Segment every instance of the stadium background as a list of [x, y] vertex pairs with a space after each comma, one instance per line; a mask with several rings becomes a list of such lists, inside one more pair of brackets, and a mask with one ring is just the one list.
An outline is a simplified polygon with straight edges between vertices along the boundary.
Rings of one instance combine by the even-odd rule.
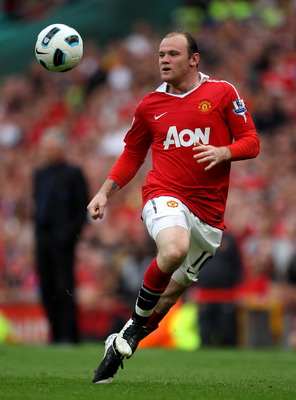
[[[1, 46], [0, 85], [0, 309], [13, 328], [14, 340], [37, 342], [47, 341], [47, 328], [39, 303], [38, 281], [33, 259], [34, 243], [32, 216], [31, 178], [34, 169], [38, 164], [38, 141], [49, 126], [59, 126], [67, 132], [70, 139], [68, 158], [81, 165], [88, 179], [91, 195], [95, 193], [122, 149], [122, 139], [131, 122], [135, 106], [142, 97], [158, 85], [157, 48], [162, 35], [176, 28], [188, 30], [197, 37], [201, 55], [200, 70], [214, 78], [229, 80], [244, 94], [258, 130], [262, 148], [260, 156], [255, 160], [233, 164], [226, 222], [227, 232], [232, 234], [238, 245], [243, 268], [242, 281], [232, 300], [237, 304], [240, 330], [239, 344], [252, 346], [273, 345], [295, 347], [296, 317], [295, 274], [288, 273], [295, 266], [296, 250], [296, 124], [296, 102], [295, 1], [265, 0], [243, 1], [236, 0], [154, 1], [140, 3], [132, 0], [37, 1], [1, 0], [0, 5], [0, 42]], [[88, 221], [79, 243], [76, 260], [76, 271], [81, 335], [86, 339], [101, 339], [128, 316], [145, 267], [154, 254], [154, 246], [140, 221], [141, 205], [141, 186], [150, 164], [149, 159], [135, 179], [110, 202], [107, 218], [99, 222]], [[76, 28], [84, 39], [85, 51], [81, 65], [66, 74], [52, 74], [42, 69], [34, 58], [34, 43], [40, 30], [54, 22], [64, 23]], [[199, 299], [198, 289], [195, 285], [186, 300], [193, 302]]]

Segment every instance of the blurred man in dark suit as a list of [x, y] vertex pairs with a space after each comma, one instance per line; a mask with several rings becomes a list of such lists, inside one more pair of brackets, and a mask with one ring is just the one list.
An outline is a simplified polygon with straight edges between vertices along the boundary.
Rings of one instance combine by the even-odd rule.
[[57, 129], [50, 129], [43, 137], [41, 141], [41, 154], [43, 166], [35, 172], [33, 189], [35, 204], [36, 259], [40, 280], [42, 301], [49, 321], [52, 335], [52, 343], [75, 343], [79, 341], [77, 329], [74, 289], [74, 264], [75, 246], [80, 232], [86, 219], [86, 208], [88, 201], [88, 194], [87, 185], [81, 169], [66, 162], [65, 155], [67, 143], [67, 137]]

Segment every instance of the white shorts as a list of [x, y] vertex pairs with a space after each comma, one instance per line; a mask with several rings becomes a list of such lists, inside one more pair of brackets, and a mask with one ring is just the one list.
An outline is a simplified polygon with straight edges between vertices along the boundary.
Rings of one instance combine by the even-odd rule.
[[179, 199], [169, 196], [163, 196], [149, 200], [146, 204], [143, 210], [142, 217], [144, 222], [151, 237], [155, 240], [157, 235], [162, 229], [175, 226], [182, 226], [189, 232], [190, 238], [190, 244], [188, 253], [185, 259], [179, 268], [173, 273], [172, 278], [177, 282], [185, 286], [189, 286], [196, 281], [200, 270], [214, 255], [220, 245], [223, 233], [222, 230], [211, 226], [192, 213]]

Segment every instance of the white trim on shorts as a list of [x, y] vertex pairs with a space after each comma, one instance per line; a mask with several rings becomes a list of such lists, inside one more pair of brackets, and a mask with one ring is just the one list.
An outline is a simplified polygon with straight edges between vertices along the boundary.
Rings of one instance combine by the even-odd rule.
[[185, 259], [179, 268], [173, 273], [172, 278], [177, 282], [185, 286], [189, 286], [198, 280], [198, 275], [200, 270], [214, 255], [220, 244], [222, 239], [223, 231], [206, 223], [190, 211], [187, 206], [178, 199], [171, 196], [161, 196], [152, 199], [147, 202], [143, 210], [142, 217], [150, 236], [155, 240], [157, 235], [162, 229], [175, 226], [182, 226], [189, 232], [190, 238], [190, 244], [188, 253]]

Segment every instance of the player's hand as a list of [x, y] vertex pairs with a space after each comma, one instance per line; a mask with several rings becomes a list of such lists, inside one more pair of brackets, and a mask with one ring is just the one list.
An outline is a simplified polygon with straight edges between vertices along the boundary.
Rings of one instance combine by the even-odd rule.
[[104, 210], [106, 206], [108, 201], [107, 196], [103, 194], [99, 191], [91, 201], [87, 207], [87, 209], [94, 220], [99, 219], [97, 218], [102, 219], [104, 215]]
[[115, 182], [115, 181], [111, 179], [107, 179], [104, 183], [101, 188], [91, 201], [87, 207], [87, 209], [89, 212], [92, 218], [96, 220], [97, 218], [102, 219], [104, 215], [104, 210], [108, 202], [109, 197], [118, 191], [120, 188], [119, 184]]
[[193, 146], [193, 151], [198, 152], [192, 157], [198, 161], [196, 162], [200, 164], [203, 163], [209, 163], [205, 168], [205, 170], [208, 170], [219, 164], [224, 161], [228, 161], [231, 160], [231, 153], [228, 147], [224, 146], [220, 147], [217, 147], [209, 145], [203, 145], [199, 143], [196, 143], [194, 148]]

